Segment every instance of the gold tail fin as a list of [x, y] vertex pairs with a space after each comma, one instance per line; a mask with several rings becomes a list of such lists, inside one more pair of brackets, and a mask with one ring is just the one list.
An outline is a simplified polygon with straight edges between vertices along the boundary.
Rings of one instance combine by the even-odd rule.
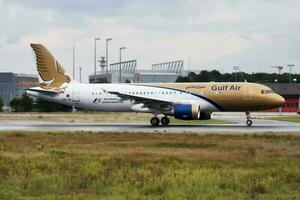
[[40, 87], [44, 88], [45, 89], [50, 89], [61, 90], [64, 83], [69, 83], [71, 80], [69, 76], [65, 74], [65, 70], [63, 68], [56, 60], [50, 52], [41, 44], [30, 44], [30, 45], [34, 51], [36, 56], [36, 63], [38, 72], [41, 78], [44, 82], [40, 83]]

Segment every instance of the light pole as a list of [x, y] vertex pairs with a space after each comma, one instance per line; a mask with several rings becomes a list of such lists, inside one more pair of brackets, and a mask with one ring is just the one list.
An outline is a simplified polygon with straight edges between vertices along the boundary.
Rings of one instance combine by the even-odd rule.
[[119, 83], [123, 82], [120, 80], [122, 80], [121, 77], [121, 60], [122, 62], [121, 57], [122, 50], [125, 50], [127, 48], [125, 47], [120, 47], [120, 51], [119, 60], [120, 58], [119, 67]]
[[79, 81], [81, 84], [81, 79], [82, 67], [79, 67]]
[[95, 75], [94, 79], [96, 82], [96, 41], [101, 39], [99, 38], [101, 37], [96, 37], [94, 40], [94, 77]]
[[296, 65], [292, 64], [290, 64], [286, 65], [290, 68], [290, 74], [289, 72], [290, 78], [290, 83], [292, 83], [292, 68]]
[[[73, 43], [73, 75], [72, 73], [73, 77], [73, 80], [75, 80], [75, 43]], [[72, 108], [72, 112], [75, 112], [76, 110], [75, 106], [73, 104]]]
[[238, 70], [241, 68], [238, 66], [233, 66], [233, 70], [236, 71], [235, 74], [235, 82], [237, 82], [238, 78]]
[[75, 43], [73, 43], [73, 80], [75, 80]]
[[106, 41], [106, 77], [108, 74], [108, 65], [109, 67], [108, 58], [108, 42], [112, 40], [112, 38], [107, 38]]

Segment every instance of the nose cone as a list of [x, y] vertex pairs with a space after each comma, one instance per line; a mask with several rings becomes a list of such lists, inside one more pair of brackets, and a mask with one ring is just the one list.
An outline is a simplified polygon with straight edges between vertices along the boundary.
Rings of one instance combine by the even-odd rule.
[[281, 96], [277, 94], [276, 93], [273, 99], [274, 104], [278, 107], [280, 107], [284, 105], [285, 103], [285, 99]]

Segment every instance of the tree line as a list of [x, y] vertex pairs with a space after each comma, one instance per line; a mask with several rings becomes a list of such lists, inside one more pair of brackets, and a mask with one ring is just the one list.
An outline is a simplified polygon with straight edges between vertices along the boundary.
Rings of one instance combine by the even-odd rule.
[[0, 112], [4, 111], [3, 110], [4, 103], [3, 102], [2, 98], [0, 96]]
[[[220, 73], [219, 71], [215, 70], [210, 71], [204, 70], [201, 71], [201, 72], [197, 74], [193, 72], [191, 72], [186, 76], [179, 76], [176, 81], [177, 82], [234, 82], [236, 81], [243, 82], [246, 80], [247, 82], [264, 83], [270, 83], [274, 82], [283, 83], [289, 83], [290, 81], [290, 74], [288, 73], [279, 74], [273, 73], [247, 73], [243, 72], [231, 73]], [[292, 82], [295, 82], [300, 83], [300, 74], [292, 74]]]
[[[72, 107], [56, 103], [52, 102], [48, 102], [41, 99], [38, 99], [35, 101], [27, 95], [25, 94], [24, 94], [19, 98], [14, 98], [9, 104], [13, 112], [68, 112], [72, 111]], [[3, 106], [3, 102], [1, 98], [0, 99], [0, 111], [2, 111]]]

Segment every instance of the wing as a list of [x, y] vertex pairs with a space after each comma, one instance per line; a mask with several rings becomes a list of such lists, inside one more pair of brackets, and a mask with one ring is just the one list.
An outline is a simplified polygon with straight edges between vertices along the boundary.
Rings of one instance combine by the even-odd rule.
[[108, 93], [113, 94], [119, 97], [123, 100], [131, 100], [135, 101], [136, 104], [140, 104], [141, 103], [145, 105], [142, 107], [146, 107], [150, 109], [153, 109], [161, 111], [166, 111], [171, 110], [174, 103], [175, 102], [172, 102], [155, 98], [151, 97], [145, 97], [136, 95], [132, 95], [118, 92], [113, 91], [109, 91]]

